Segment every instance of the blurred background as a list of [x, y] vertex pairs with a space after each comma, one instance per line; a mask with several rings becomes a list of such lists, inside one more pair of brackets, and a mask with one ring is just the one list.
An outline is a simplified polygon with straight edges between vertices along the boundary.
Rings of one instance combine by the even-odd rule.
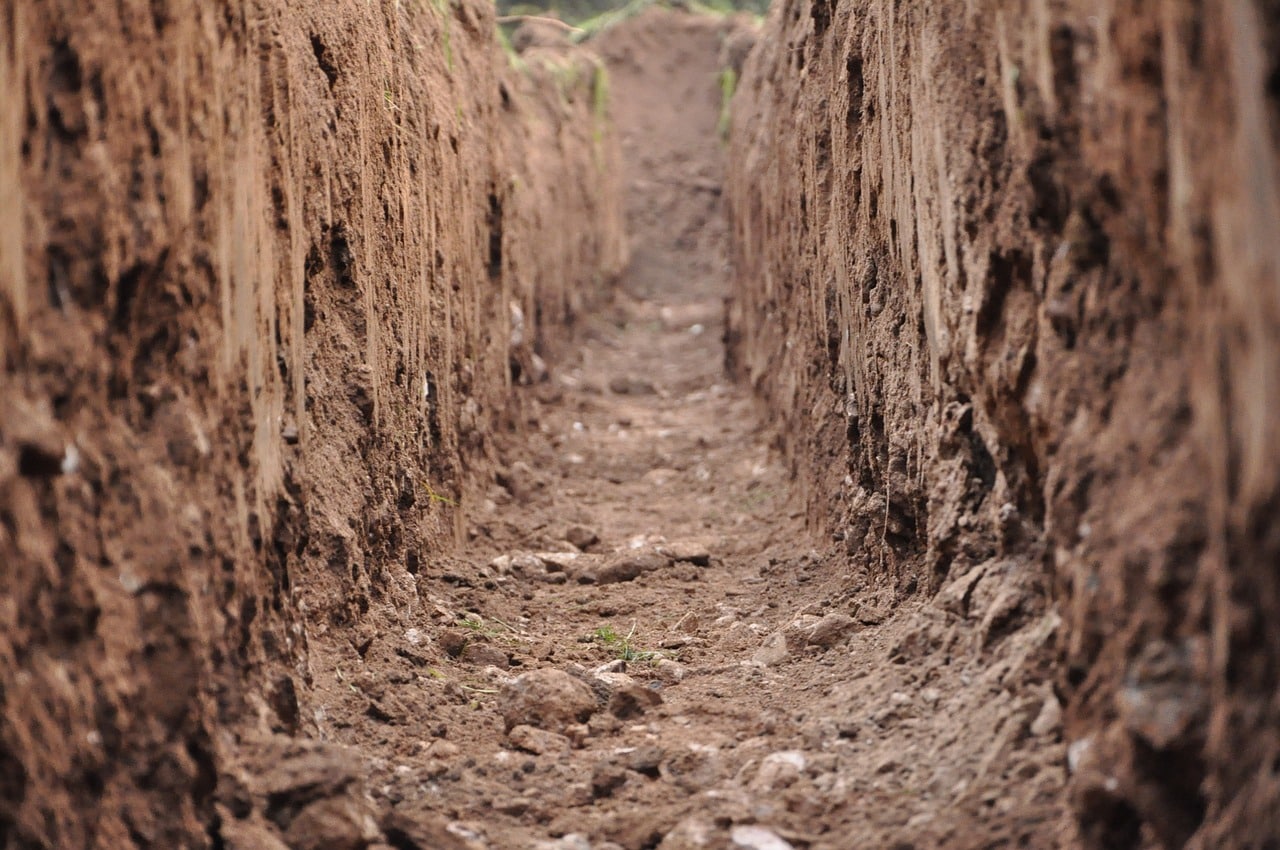
[[652, 5], [678, 6], [700, 11], [727, 13], [742, 11], [762, 15], [768, 10], [769, 0], [677, 0], [673, 2], [661, 3], [656, 0], [630, 0], [626, 3], [619, 0], [543, 0], [537, 3], [526, 0], [495, 0], [499, 16], [531, 15], [551, 16], [581, 27], [589, 32], [597, 29], [603, 24], [628, 17]]

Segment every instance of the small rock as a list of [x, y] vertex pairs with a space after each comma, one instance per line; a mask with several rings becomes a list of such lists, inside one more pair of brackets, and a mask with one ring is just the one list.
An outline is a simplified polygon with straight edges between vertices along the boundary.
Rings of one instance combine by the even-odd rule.
[[621, 720], [606, 712], [601, 712], [592, 716], [586, 728], [587, 733], [582, 737], [586, 738], [591, 736], [604, 737], [617, 733], [622, 727]]
[[268, 827], [249, 820], [243, 821], [228, 817], [220, 826], [219, 833], [227, 850], [291, 850]]
[[640, 747], [629, 754], [627, 761], [628, 768], [641, 774], [656, 779], [660, 774], [660, 766], [666, 753], [658, 746], [649, 745]]
[[701, 793], [719, 781], [724, 771], [723, 761], [717, 749], [709, 746], [691, 745], [687, 749], [674, 752], [660, 765], [660, 775], [667, 781], [688, 792]]
[[838, 613], [830, 613], [820, 619], [812, 628], [808, 637], [808, 643], [823, 648], [829, 648], [843, 639], [855, 628], [856, 624], [852, 618], [844, 614]]
[[471, 633], [458, 629], [443, 629], [437, 637], [437, 643], [448, 655], [455, 658], [459, 657], [470, 642]]
[[561, 804], [566, 807], [580, 807], [592, 805], [594, 799], [590, 785], [585, 782], [576, 782], [566, 785], [558, 797]]
[[549, 572], [563, 572], [568, 571], [575, 567], [580, 558], [580, 554], [576, 552], [541, 552], [534, 555], [544, 569]]
[[478, 844], [468, 840], [450, 828], [450, 824], [426, 807], [418, 807], [404, 809], [394, 809], [383, 816], [381, 826], [387, 840], [403, 850], [474, 850]]
[[593, 794], [596, 798], [606, 797], [610, 796], [627, 781], [627, 771], [619, 765], [606, 761], [602, 761], [596, 765], [593, 771], [591, 782]]
[[658, 850], [695, 850], [711, 846], [713, 836], [717, 833], [713, 822], [705, 818], [697, 816], [690, 816], [676, 824], [674, 828], [669, 831], [658, 846]]
[[607, 674], [618, 673], [625, 673], [626, 667], [626, 662], [621, 659], [615, 659], [600, 665], [593, 670], [592, 674], [597, 677]]
[[1037, 715], [1030, 725], [1030, 733], [1038, 737], [1045, 737], [1055, 732], [1060, 728], [1062, 720], [1062, 707], [1057, 698], [1051, 694], [1046, 699]]
[[565, 533], [565, 540], [580, 550], [583, 550], [600, 541], [597, 532], [585, 526], [579, 525], [569, 526]]
[[614, 689], [608, 704], [610, 713], [616, 717], [623, 720], [634, 718], [642, 714], [648, 709], [663, 703], [661, 695], [655, 690], [644, 686], [634, 680]]
[[536, 850], [591, 850], [591, 845], [586, 836], [578, 833], [571, 833], [554, 840], [536, 842], [533, 846]]
[[790, 651], [787, 644], [786, 635], [780, 631], [770, 636], [763, 645], [752, 655], [752, 661], [756, 664], [767, 667], [779, 665], [788, 658]]
[[504, 705], [503, 716], [507, 731], [519, 725], [527, 725], [556, 732], [564, 731], [567, 726], [587, 720], [596, 710], [597, 702], [591, 688], [563, 671], [554, 669], [544, 669], [523, 673], [502, 686], [500, 702]]
[[508, 739], [511, 744], [519, 749], [539, 755], [556, 754], [565, 755], [571, 750], [570, 740], [565, 736], [557, 733], [535, 728], [527, 725], [519, 725], [508, 731]]
[[658, 674], [666, 681], [670, 683], [677, 683], [682, 681], [688, 673], [685, 666], [673, 660], [664, 658], [657, 661], [655, 667]]
[[708, 566], [710, 562], [710, 554], [709, 547], [699, 541], [677, 541], [659, 546], [658, 551], [677, 562], [685, 562], [694, 564], [698, 566]]
[[506, 652], [491, 644], [483, 643], [468, 643], [461, 652], [460, 658], [465, 662], [479, 666], [493, 666], [505, 671], [510, 665], [510, 658]]
[[286, 843], [296, 850], [362, 850], [383, 835], [373, 815], [369, 800], [350, 794], [322, 799], [307, 806], [291, 820], [285, 834]]
[[499, 797], [494, 799], [491, 804], [491, 808], [501, 813], [516, 817], [523, 815], [531, 808], [532, 802], [529, 798], [521, 796], [516, 796], [512, 797]]
[[763, 791], [776, 791], [794, 784], [802, 775], [808, 763], [803, 752], [795, 750], [789, 750], [772, 753], [764, 758], [751, 785], [753, 789]]
[[789, 651], [796, 653], [801, 652], [809, 643], [813, 628], [820, 622], [821, 618], [815, 615], [807, 614], [798, 614], [793, 621], [784, 626], [781, 631], [785, 637]]
[[764, 827], [753, 825], [738, 825], [731, 830], [730, 837], [734, 847], [746, 850], [793, 850], [793, 845], [783, 839], [771, 830]]
[[454, 758], [459, 755], [461, 751], [459, 746], [449, 741], [441, 739], [436, 739], [427, 746], [424, 753], [428, 758], [436, 758], [446, 760]]
[[970, 569], [963, 575], [946, 584], [934, 597], [932, 604], [941, 609], [962, 617], [967, 616], [970, 598], [976, 585], [992, 567], [992, 562], [985, 562]]
[[594, 573], [596, 583], [601, 584], [618, 583], [633, 580], [642, 574], [667, 567], [671, 563], [668, 558], [656, 552], [643, 552], [623, 555], [610, 561]]

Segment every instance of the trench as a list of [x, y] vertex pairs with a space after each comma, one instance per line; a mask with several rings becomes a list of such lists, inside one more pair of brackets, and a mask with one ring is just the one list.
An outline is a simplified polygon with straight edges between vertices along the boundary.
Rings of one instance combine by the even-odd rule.
[[[544, 380], [518, 389], [527, 428], [500, 441], [500, 466], [468, 515], [465, 541], [448, 559], [424, 561], [416, 578], [432, 634], [381, 632], [364, 645], [327, 641], [313, 654], [321, 735], [360, 754], [375, 800], [435, 824], [459, 847], [616, 848], [934, 846], [1040, 841], [1062, 825], [1063, 754], [1052, 715], [1025, 729], [1056, 697], [1026, 684], [1047, 635], [1041, 624], [984, 653], [989, 636], [939, 606], [910, 598], [866, 569], [876, 557], [819, 538], [787, 460], [776, 422], [748, 385], [727, 372], [726, 304], [730, 291], [721, 80], [725, 21], [654, 10], [590, 42], [609, 68], [611, 111], [619, 136], [630, 261], [608, 303], [579, 319]], [[976, 829], [966, 813], [975, 807], [990, 814]], [[429, 839], [403, 837], [399, 846], [426, 847]]]
[[1275, 846], [1280, 837], [1280, 584], [1280, 416], [1280, 239], [1275, 3], [1167, 3], [1150, 16], [1108, 2], [777, 0], [766, 18], [636, 0], [577, 44], [539, 15], [504, 30], [489, 2], [16, 3], [0, 8], [0, 847], [252, 850], [805, 850], [1044, 847], [1108, 850]]

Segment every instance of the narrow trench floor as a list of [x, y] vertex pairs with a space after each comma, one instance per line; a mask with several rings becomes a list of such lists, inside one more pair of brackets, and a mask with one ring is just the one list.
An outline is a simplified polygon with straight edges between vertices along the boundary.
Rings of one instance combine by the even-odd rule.
[[1049, 617], [985, 647], [981, 605], [964, 588], [925, 603], [875, 588], [864, 562], [808, 537], [779, 455], [749, 392], [726, 381], [722, 366], [722, 304], [713, 300], [666, 306], [630, 300], [582, 328], [577, 353], [526, 394], [533, 439], [504, 449], [508, 466], [471, 518], [470, 543], [447, 561], [425, 564], [418, 581], [424, 627], [318, 653], [315, 696], [321, 733], [360, 752], [374, 801], [440, 827], [425, 838], [406, 828], [386, 832], [397, 847], [693, 848], [704, 847], [804, 848], [982, 846], [994, 839], [1044, 834], [1058, 818], [1063, 776], [1053, 698], [1016, 687], [1054, 623]]

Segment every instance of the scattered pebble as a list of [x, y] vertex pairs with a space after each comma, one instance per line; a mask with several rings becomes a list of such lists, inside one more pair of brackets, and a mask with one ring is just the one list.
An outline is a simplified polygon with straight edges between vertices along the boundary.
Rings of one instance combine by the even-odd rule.
[[659, 546], [657, 551], [674, 561], [691, 563], [700, 566], [708, 566], [710, 562], [710, 553], [709, 548], [706, 544], [696, 541], [677, 541]]
[[741, 848], [745, 850], [793, 850], [793, 845], [783, 839], [770, 829], [754, 825], [738, 825], [731, 830], [730, 837], [734, 847]]
[[806, 756], [799, 750], [789, 750], [772, 753], [763, 759], [751, 784], [752, 789], [760, 791], [775, 791], [788, 787], [801, 777], [807, 765]]
[[1062, 707], [1056, 696], [1050, 694], [1046, 699], [1037, 715], [1030, 725], [1030, 733], [1038, 737], [1045, 737], [1054, 733], [1060, 728], [1062, 721]]
[[850, 634], [856, 626], [855, 621], [849, 616], [839, 613], [830, 613], [820, 619], [812, 628], [808, 637], [808, 643], [823, 648], [829, 648], [842, 640]]
[[554, 669], [540, 669], [521, 674], [503, 685], [500, 695], [504, 721], [508, 731], [521, 724], [556, 732], [564, 731], [567, 726], [587, 720], [597, 709], [597, 702], [591, 688], [562, 670]]
[[573, 525], [568, 528], [565, 533], [565, 540], [580, 550], [584, 550], [595, 543], [599, 542], [599, 537], [596, 531], [588, 527], [580, 525]]
[[753, 663], [764, 667], [776, 666], [782, 663], [788, 658], [790, 653], [785, 634], [779, 631], [770, 636], [763, 645], [752, 656]]
[[520, 725], [515, 727], [508, 732], [508, 740], [516, 748], [539, 755], [557, 754], [562, 755], [567, 754], [571, 748], [571, 744], [567, 736], [526, 725]]
[[669, 566], [671, 562], [668, 558], [654, 551], [650, 551], [618, 556], [593, 573], [596, 584], [607, 584], [631, 581], [643, 574]]

